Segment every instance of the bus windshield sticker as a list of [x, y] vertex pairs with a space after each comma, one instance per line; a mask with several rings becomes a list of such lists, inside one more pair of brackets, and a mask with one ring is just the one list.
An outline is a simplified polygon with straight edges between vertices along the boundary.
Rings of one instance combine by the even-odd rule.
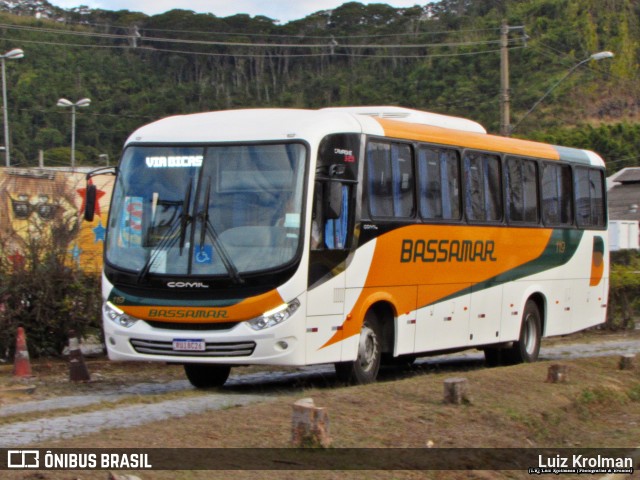
[[124, 203], [124, 213], [121, 219], [121, 226], [120, 245], [126, 247], [139, 247], [142, 243], [142, 228], [143, 206], [143, 197], [132, 197], [126, 196]]
[[300, 214], [296, 213], [286, 213], [285, 217], [284, 226], [287, 228], [293, 228], [297, 229], [300, 228]]
[[196, 245], [194, 252], [194, 262], [201, 265], [208, 264], [213, 264], [213, 246], [206, 244], [201, 246]]

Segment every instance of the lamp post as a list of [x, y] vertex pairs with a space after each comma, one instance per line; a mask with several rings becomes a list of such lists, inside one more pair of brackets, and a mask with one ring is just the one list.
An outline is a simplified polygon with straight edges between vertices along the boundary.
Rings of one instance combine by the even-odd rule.
[[17, 48], [11, 50], [0, 56], [2, 75], [2, 88], [3, 104], [4, 126], [5, 157], [6, 167], [10, 167], [10, 146], [9, 131], [8, 114], [7, 101], [6, 82], [5, 59], [19, 59], [24, 57], [24, 53], [22, 49]]
[[534, 111], [537, 106], [563, 81], [573, 73], [580, 66], [592, 60], [595, 61], [614, 57], [614, 53], [607, 51], [601, 51], [593, 54], [576, 64], [561, 78], [546, 91], [541, 98], [537, 100], [534, 104], [520, 119], [517, 123], [510, 128], [509, 133], [512, 133], [529, 114]]
[[72, 126], [71, 149], [71, 167], [75, 169], [75, 123], [76, 107], [88, 107], [92, 101], [88, 98], [83, 98], [74, 103], [64, 98], [60, 98], [57, 103], [57, 106], [62, 107], [71, 107], [72, 113]]

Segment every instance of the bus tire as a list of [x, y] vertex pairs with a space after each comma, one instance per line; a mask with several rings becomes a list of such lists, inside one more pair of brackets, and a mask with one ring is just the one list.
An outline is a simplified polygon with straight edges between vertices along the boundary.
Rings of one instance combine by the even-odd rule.
[[227, 365], [197, 364], [184, 364], [184, 369], [188, 380], [194, 387], [202, 389], [220, 387], [225, 383], [229, 376], [231, 367]]
[[382, 354], [382, 340], [380, 324], [374, 310], [369, 310], [366, 315], [361, 329], [356, 360], [349, 362], [341, 362], [335, 364], [336, 376], [340, 382], [348, 384], [367, 384], [375, 381], [379, 371]]
[[519, 338], [511, 348], [503, 352], [503, 360], [508, 364], [513, 364], [534, 362], [538, 359], [540, 348], [542, 333], [542, 322], [540, 312], [536, 303], [532, 300], [527, 300], [523, 313]]

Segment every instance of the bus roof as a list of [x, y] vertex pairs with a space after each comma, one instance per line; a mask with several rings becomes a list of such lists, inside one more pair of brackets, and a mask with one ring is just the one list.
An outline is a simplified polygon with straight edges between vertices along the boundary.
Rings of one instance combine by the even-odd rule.
[[388, 106], [362, 106], [360, 107], [335, 107], [322, 109], [322, 111], [329, 111], [350, 113], [377, 118], [390, 119], [410, 123], [433, 126], [462, 131], [486, 134], [485, 128], [480, 124], [474, 121], [463, 118], [410, 109], [402, 107]]
[[596, 154], [590, 151], [488, 134], [480, 124], [467, 119], [398, 107], [382, 106], [363, 107], [340, 107], [315, 110], [293, 109], [253, 109], [220, 111], [173, 116], [162, 119], [144, 126], [132, 133], [126, 143], [148, 143], [155, 144], [178, 143], [208, 143], [287, 140], [301, 139], [311, 141], [318, 141], [326, 135], [333, 133], [358, 133], [490, 151], [502, 153], [565, 161], [589, 165], [604, 166], [603, 160]]

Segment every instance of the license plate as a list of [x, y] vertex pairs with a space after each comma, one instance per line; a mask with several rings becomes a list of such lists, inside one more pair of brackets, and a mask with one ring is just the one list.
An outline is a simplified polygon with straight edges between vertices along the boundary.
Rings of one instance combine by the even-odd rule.
[[205, 351], [206, 349], [205, 341], [201, 339], [173, 339], [172, 347], [174, 351]]

